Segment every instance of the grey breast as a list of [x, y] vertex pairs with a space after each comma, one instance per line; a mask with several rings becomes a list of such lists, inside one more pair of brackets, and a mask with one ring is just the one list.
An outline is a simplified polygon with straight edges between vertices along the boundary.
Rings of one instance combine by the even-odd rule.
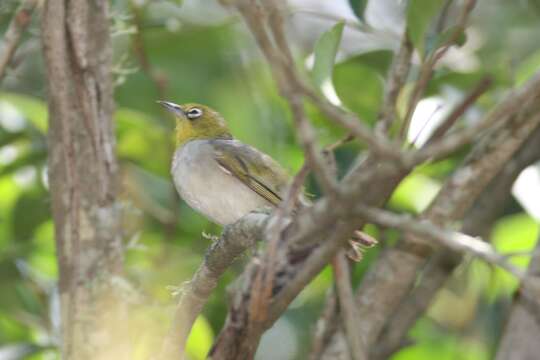
[[[210, 140], [192, 140], [177, 149], [174, 156], [171, 170], [176, 188], [181, 197], [194, 209], [215, 222], [224, 225], [232, 223], [249, 212], [268, 204], [265, 200], [235, 177], [219, 166], [214, 157], [215, 150]], [[227, 140], [234, 144], [240, 144], [235, 140]]]

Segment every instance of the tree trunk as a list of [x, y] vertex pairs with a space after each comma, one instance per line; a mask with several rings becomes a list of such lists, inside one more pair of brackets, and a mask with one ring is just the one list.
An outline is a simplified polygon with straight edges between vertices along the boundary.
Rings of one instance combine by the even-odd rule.
[[43, 49], [48, 76], [49, 128], [49, 176], [59, 271], [59, 289], [61, 297], [62, 359], [98, 359], [129, 358], [118, 336], [124, 333], [124, 306], [115, 293], [113, 285], [121, 274], [123, 261], [119, 214], [115, 201], [118, 176], [112, 120], [113, 104], [113, 89], [111, 75], [111, 47], [109, 31], [108, 2], [101, 0], [47, 0], [43, 12]]

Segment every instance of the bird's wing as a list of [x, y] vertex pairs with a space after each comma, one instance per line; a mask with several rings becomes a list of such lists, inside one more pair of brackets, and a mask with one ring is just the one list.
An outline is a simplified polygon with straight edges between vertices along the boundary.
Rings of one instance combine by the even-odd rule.
[[214, 158], [223, 170], [241, 181], [252, 190], [272, 204], [276, 206], [282, 201], [282, 194], [289, 181], [289, 176], [282, 166], [269, 156], [261, 152], [250, 146], [235, 140], [216, 140], [212, 142], [214, 149]]

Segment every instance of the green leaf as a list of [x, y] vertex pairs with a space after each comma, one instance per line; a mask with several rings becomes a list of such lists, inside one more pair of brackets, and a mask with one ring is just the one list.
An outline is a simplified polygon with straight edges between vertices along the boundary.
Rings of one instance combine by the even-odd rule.
[[35, 229], [50, 217], [50, 205], [46, 200], [42, 191], [32, 191], [28, 192], [22, 193], [15, 204], [12, 210], [12, 228], [15, 238], [18, 242], [23, 241], [28, 241], [32, 239]]
[[[429, 360], [433, 359], [442, 360], [452, 360], [456, 359], [465, 360], [486, 360], [490, 358], [490, 354], [488, 346], [484, 341], [475, 340], [470, 337], [457, 334], [449, 331], [425, 317], [418, 320], [409, 333], [412, 345], [405, 347], [391, 357], [392, 360]], [[457, 307], [446, 309], [450, 312], [458, 312], [461, 310]]]
[[190, 357], [191, 358], [196, 360], [201, 359], [206, 359], [211, 346], [212, 346], [214, 336], [210, 325], [206, 319], [201, 315], [197, 317], [191, 332], [187, 341], [186, 350]]
[[24, 132], [7, 132], [0, 129], [0, 147], [2, 147], [10, 144], [24, 138], [25, 134]]
[[371, 124], [375, 122], [380, 106], [383, 95], [383, 78], [381, 75], [386, 73], [388, 64], [390, 63], [389, 53], [381, 51], [362, 55], [346, 61], [335, 66], [334, 70], [333, 79], [336, 92], [339, 98], [348, 109], [360, 115], [361, 118]]
[[173, 142], [172, 135], [169, 139], [163, 125], [154, 120], [146, 114], [139, 111], [125, 108], [119, 108], [115, 113], [114, 117], [117, 127], [117, 151], [121, 160], [129, 159], [143, 166], [148, 170], [168, 176], [168, 169], [163, 169], [163, 163], [168, 165], [171, 154], [167, 141]]
[[[491, 237], [494, 246], [497, 251], [503, 254], [529, 252], [533, 250], [539, 233], [539, 224], [535, 220], [525, 213], [520, 213], [513, 215], [504, 217], [495, 224]], [[489, 291], [491, 298], [495, 298], [500, 295], [510, 296], [518, 286], [518, 282], [515, 277], [504, 270], [499, 268], [494, 268]], [[525, 269], [530, 260], [530, 256], [512, 256], [509, 260], [512, 264], [521, 268]]]
[[320, 37], [316, 44], [314, 53], [315, 59], [313, 69], [311, 73], [313, 81], [317, 88], [322, 88], [325, 83], [331, 83], [331, 79], [336, 55], [338, 50], [341, 39], [344, 26], [344, 22], [339, 22]]
[[364, 14], [366, 6], [367, 6], [368, 0], [349, 0], [349, 4], [351, 8], [354, 13], [358, 18], [360, 21], [364, 21]]
[[407, 8], [407, 12], [406, 16], [407, 20], [407, 27], [410, 39], [423, 58], [426, 52], [426, 41], [428, 37], [428, 31], [436, 15], [438, 14], [443, 3], [443, 0], [410, 0]]
[[534, 53], [528, 57], [521, 63], [516, 72], [515, 79], [515, 85], [518, 86], [522, 85], [524, 83], [540, 70], [540, 50]]

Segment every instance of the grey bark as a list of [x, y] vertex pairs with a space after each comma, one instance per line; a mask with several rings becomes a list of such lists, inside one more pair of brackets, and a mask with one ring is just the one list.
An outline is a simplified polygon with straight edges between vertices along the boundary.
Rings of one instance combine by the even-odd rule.
[[59, 271], [62, 337], [61, 351], [63, 359], [96, 359], [129, 358], [119, 337], [125, 333], [124, 308], [114, 289], [115, 280], [121, 275], [123, 260], [118, 209], [115, 204], [118, 175], [112, 122], [113, 102], [113, 88], [111, 76], [111, 50], [107, 1], [71, 0], [49, 0], [44, 3], [42, 29], [43, 50], [48, 77], [49, 126], [49, 175]]
[[[518, 292], [511, 309], [510, 315], [503, 334], [497, 355], [495, 360], [533, 360], [538, 359], [540, 352], [540, 321], [538, 299], [529, 299], [520, 292]], [[539, 236], [527, 273], [530, 276], [540, 277], [540, 238]]]

